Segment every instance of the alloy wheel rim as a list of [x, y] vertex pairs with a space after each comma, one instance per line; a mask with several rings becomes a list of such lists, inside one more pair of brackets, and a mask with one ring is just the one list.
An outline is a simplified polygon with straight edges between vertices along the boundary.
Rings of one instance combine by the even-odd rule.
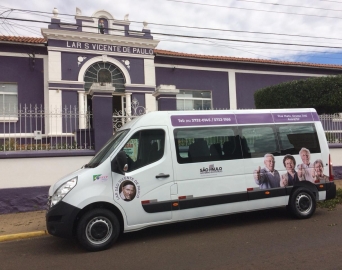
[[89, 242], [90, 242], [95, 245], [99, 245], [105, 243], [111, 237], [113, 230], [111, 222], [108, 218], [104, 217], [93, 217], [88, 223], [86, 227], [86, 236]]

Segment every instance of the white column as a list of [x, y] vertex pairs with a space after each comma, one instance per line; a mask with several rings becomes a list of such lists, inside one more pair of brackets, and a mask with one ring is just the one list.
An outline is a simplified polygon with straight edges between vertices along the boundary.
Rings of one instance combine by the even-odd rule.
[[149, 85], [154, 86], [156, 83], [155, 75], [155, 71], [154, 60], [152, 59], [144, 59], [144, 73], [145, 85]]
[[158, 111], [157, 110], [157, 105], [156, 98], [151, 94], [145, 94], [145, 102], [146, 112]]
[[50, 119], [49, 124], [50, 128], [49, 129], [49, 135], [55, 135], [62, 134], [62, 97], [61, 93], [62, 94], [60, 90], [49, 90], [49, 103], [50, 101], [49, 108], [49, 117]]
[[236, 90], [236, 86], [235, 71], [229, 70], [228, 72], [229, 90], [229, 91], [230, 109], [232, 110], [237, 109], [237, 103]]
[[48, 53], [49, 61], [48, 59], [49, 64], [48, 67], [49, 77], [49, 81], [61, 81], [61, 75], [62, 71], [61, 64], [61, 52], [51, 51], [49, 51]]
[[79, 116], [79, 129], [85, 129], [86, 127], [86, 117], [85, 113], [86, 113], [85, 95], [85, 91], [78, 91], [78, 98]]
[[132, 109], [131, 106], [131, 94], [129, 93], [125, 93], [126, 99], [126, 111], [130, 116], [131, 114]]

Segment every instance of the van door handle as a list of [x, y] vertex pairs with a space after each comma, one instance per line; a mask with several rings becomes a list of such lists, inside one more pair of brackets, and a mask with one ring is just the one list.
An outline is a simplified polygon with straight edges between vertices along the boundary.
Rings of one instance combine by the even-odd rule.
[[171, 176], [169, 174], [165, 174], [161, 173], [157, 175], [156, 176], [157, 180], [159, 178], [167, 178]]

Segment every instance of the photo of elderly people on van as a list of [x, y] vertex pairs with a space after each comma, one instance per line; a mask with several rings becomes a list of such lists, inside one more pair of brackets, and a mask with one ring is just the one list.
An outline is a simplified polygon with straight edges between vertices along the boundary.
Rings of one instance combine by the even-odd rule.
[[256, 185], [257, 183], [261, 189], [267, 189], [280, 187], [280, 175], [278, 171], [274, 169], [275, 167], [275, 160], [273, 155], [268, 153], [264, 157], [264, 163], [265, 167], [261, 170], [260, 165], [257, 170], [255, 170], [253, 174]]
[[295, 159], [292, 155], [288, 154], [284, 156], [283, 161], [284, 166], [286, 170], [286, 173], [281, 175], [280, 185], [281, 187], [292, 186], [297, 183], [299, 182], [299, 178], [297, 172], [295, 171], [295, 167], [296, 163]]
[[303, 163], [297, 165], [297, 173], [300, 181], [305, 180], [312, 182], [316, 181], [315, 180], [313, 177], [314, 171], [313, 165], [314, 164], [310, 163], [310, 153], [309, 149], [305, 148], [302, 148], [299, 152], [299, 154], [301, 158]]
[[313, 176], [314, 180], [317, 180], [321, 182], [329, 182], [329, 177], [325, 175], [324, 174], [324, 170], [323, 161], [321, 159], [317, 159], [313, 164], [314, 170]]

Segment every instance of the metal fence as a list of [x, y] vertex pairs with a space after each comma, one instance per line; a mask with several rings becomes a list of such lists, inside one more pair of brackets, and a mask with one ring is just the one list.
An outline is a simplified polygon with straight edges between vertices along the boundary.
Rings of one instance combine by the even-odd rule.
[[134, 98], [132, 101], [131, 105], [130, 110], [125, 109], [123, 110], [118, 111], [114, 111], [112, 116], [113, 122], [113, 133], [114, 133], [119, 129], [126, 123], [146, 113], [147, 112], [145, 107], [139, 105], [139, 104], [138, 100]]
[[[46, 109], [41, 105], [28, 105], [19, 105], [18, 109], [12, 109], [0, 110], [0, 152], [15, 151], [61, 150], [71, 150], [94, 149], [94, 140], [92, 126], [92, 113], [87, 109], [81, 111], [75, 106], [66, 106], [62, 108], [52, 108]], [[329, 143], [342, 143], [342, 113], [329, 115], [325, 114], [319, 116]], [[124, 124], [146, 113], [146, 109], [142, 107], [136, 99], [133, 98], [130, 111], [125, 110], [113, 113], [113, 132], [115, 132]]]
[[320, 119], [324, 130], [325, 132], [328, 143], [342, 143], [342, 113], [338, 113], [336, 114], [324, 114], [319, 116]]
[[81, 111], [75, 106], [66, 106], [62, 108], [52, 108], [47, 109], [40, 105], [28, 105], [24, 104], [12, 109], [7, 108], [0, 111], [0, 152], [13, 151], [27, 151], [50, 150], [71, 150], [94, 149], [94, 145], [93, 134], [91, 126], [92, 120], [92, 113], [88, 110]]

